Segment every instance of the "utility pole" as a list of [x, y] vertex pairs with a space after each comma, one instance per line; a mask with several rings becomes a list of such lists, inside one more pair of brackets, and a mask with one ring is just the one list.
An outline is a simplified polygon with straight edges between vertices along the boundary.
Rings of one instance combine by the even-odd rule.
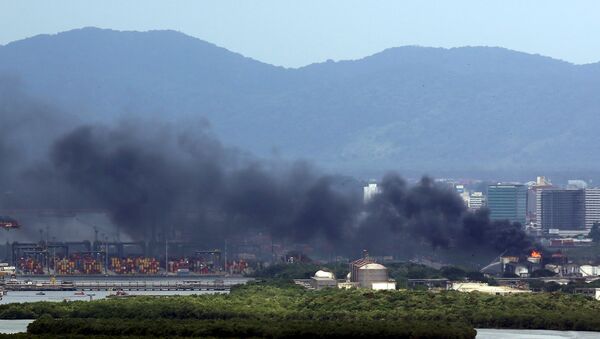
[[105, 274], [108, 275], [109, 258], [108, 249], [108, 237], [106, 234], [105, 239], [105, 244], [104, 242], [105, 248]]
[[227, 239], [225, 239], [224, 254], [224, 265], [223, 267], [226, 273], [229, 273], [227, 269], [228, 265], [227, 264], [227, 254], [228, 248]]
[[[54, 246], [52, 249], [52, 266], [54, 271], [54, 275], [56, 275], [56, 249]], [[52, 238], [54, 244], [55, 243], [56, 243], [55, 237]]]
[[168, 275], [168, 241], [167, 232], [165, 232], [165, 275]]

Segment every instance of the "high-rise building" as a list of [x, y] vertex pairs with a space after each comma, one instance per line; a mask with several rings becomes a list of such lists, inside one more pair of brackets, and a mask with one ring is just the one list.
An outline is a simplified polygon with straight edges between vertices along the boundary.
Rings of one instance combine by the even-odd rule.
[[535, 183], [529, 187], [528, 196], [528, 210], [527, 217], [529, 223], [533, 224], [536, 228], [541, 228], [541, 220], [540, 222], [541, 214], [541, 192], [547, 189], [551, 189], [554, 187], [551, 183], [546, 177], [542, 176], [538, 176]]
[[581, 189], [547, 189], [541, 191], [541, 216], [540, 224], [543, 229], [578, 230], [585, 229], [585, 191]]
[[381, 191], [377, 184], [375, 183], [369, 183], [368, 185], [363, 187], [363, 199], [364, 203], [368, 203], [373, 197], [381, 192]]
[[527, 186], [519, 184], [497, 184], [497, 185], [488, 185], [487, 202], [487, 206], [490, 211], [490, 218], [493, 220], [507, 220], [511, 222], [518, 222], [524, 225], [526, 221], [527, 199]]
[[472, 210], [476, 210], [480, 209], [485, 206], [485, 197], [483, 193], [484, 192], [472, 192], [470, 195], [469, 199], [469, 203], [468, 207]]
[[572, 179], [574, 180], [568, 180], [567, 188], [570, 189], [585, 189], [589, 186], [588, 185], [586, 181], [577, 179]]
[[469, 206], [470, 195], [468, 191], [463, 184], [458, 184], [454, 185], [454, 187], [455, 190], [459, 195], [462, 199], [465, 205], [465, 206]]
[[600, 222], [600, 188], [586, 188], [585, 191], [585, 227], [590, 230], [594, 223]]

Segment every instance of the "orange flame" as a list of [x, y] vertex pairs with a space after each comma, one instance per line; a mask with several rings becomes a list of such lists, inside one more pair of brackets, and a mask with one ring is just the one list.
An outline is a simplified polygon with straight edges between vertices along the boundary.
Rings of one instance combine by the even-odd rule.
[[536, 258], [540, 258], [542, 257], [541, 252], [534, 250], [533, 249], [530, 255], [530, 257]]

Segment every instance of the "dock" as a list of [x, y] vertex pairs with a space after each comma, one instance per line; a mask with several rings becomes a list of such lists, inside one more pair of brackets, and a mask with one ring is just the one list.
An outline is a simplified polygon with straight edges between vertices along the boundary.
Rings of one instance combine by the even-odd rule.
[[136, 281], [131, 282], [78, 282], [74, 283], [75, 290], [88, 291], [109, 291], [113, 290], [134, 291], [229, 291], [233, 284], [227, 284], [216, 282], [190, 282]]
[[40, 283], [24, 282], [21, 281], [17, 282], [4, 283], [0, 287], [7, 291], [116, 291], [120, 290], [125, 291], [229, 291], [234, 284], [228, 284], [221, 281], [121, 281], [95, 281], [65, 282], [52, 284], [47, 282]]

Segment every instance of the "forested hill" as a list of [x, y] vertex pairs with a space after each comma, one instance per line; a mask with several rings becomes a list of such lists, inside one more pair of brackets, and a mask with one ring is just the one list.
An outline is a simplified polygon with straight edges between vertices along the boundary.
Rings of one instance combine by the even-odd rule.
[[359, 60], [320, 63], [294, 69], [272, 66], [174, 31], [125, 32], [86, 28], [58, 34], [37, 36], [0, 47], [0, 75], [17, 81], [24, 90], [85, 120], [111, 120], [132, 113], [154, 119], [177, 121], [206, 118], [224, 142], [263, 155], [278, 154], [287, 158], [305, 157], [323, 165], [356, 172], [393, 169], [435, 172], [441, 170], [535, 170], [592, 169], [600, 160], [596, 145], [600, 143], [600, 64], [576, 65], [546, 57], [497, 48], [471, 47], [449, 49], [414, 47], [393, 48]]

